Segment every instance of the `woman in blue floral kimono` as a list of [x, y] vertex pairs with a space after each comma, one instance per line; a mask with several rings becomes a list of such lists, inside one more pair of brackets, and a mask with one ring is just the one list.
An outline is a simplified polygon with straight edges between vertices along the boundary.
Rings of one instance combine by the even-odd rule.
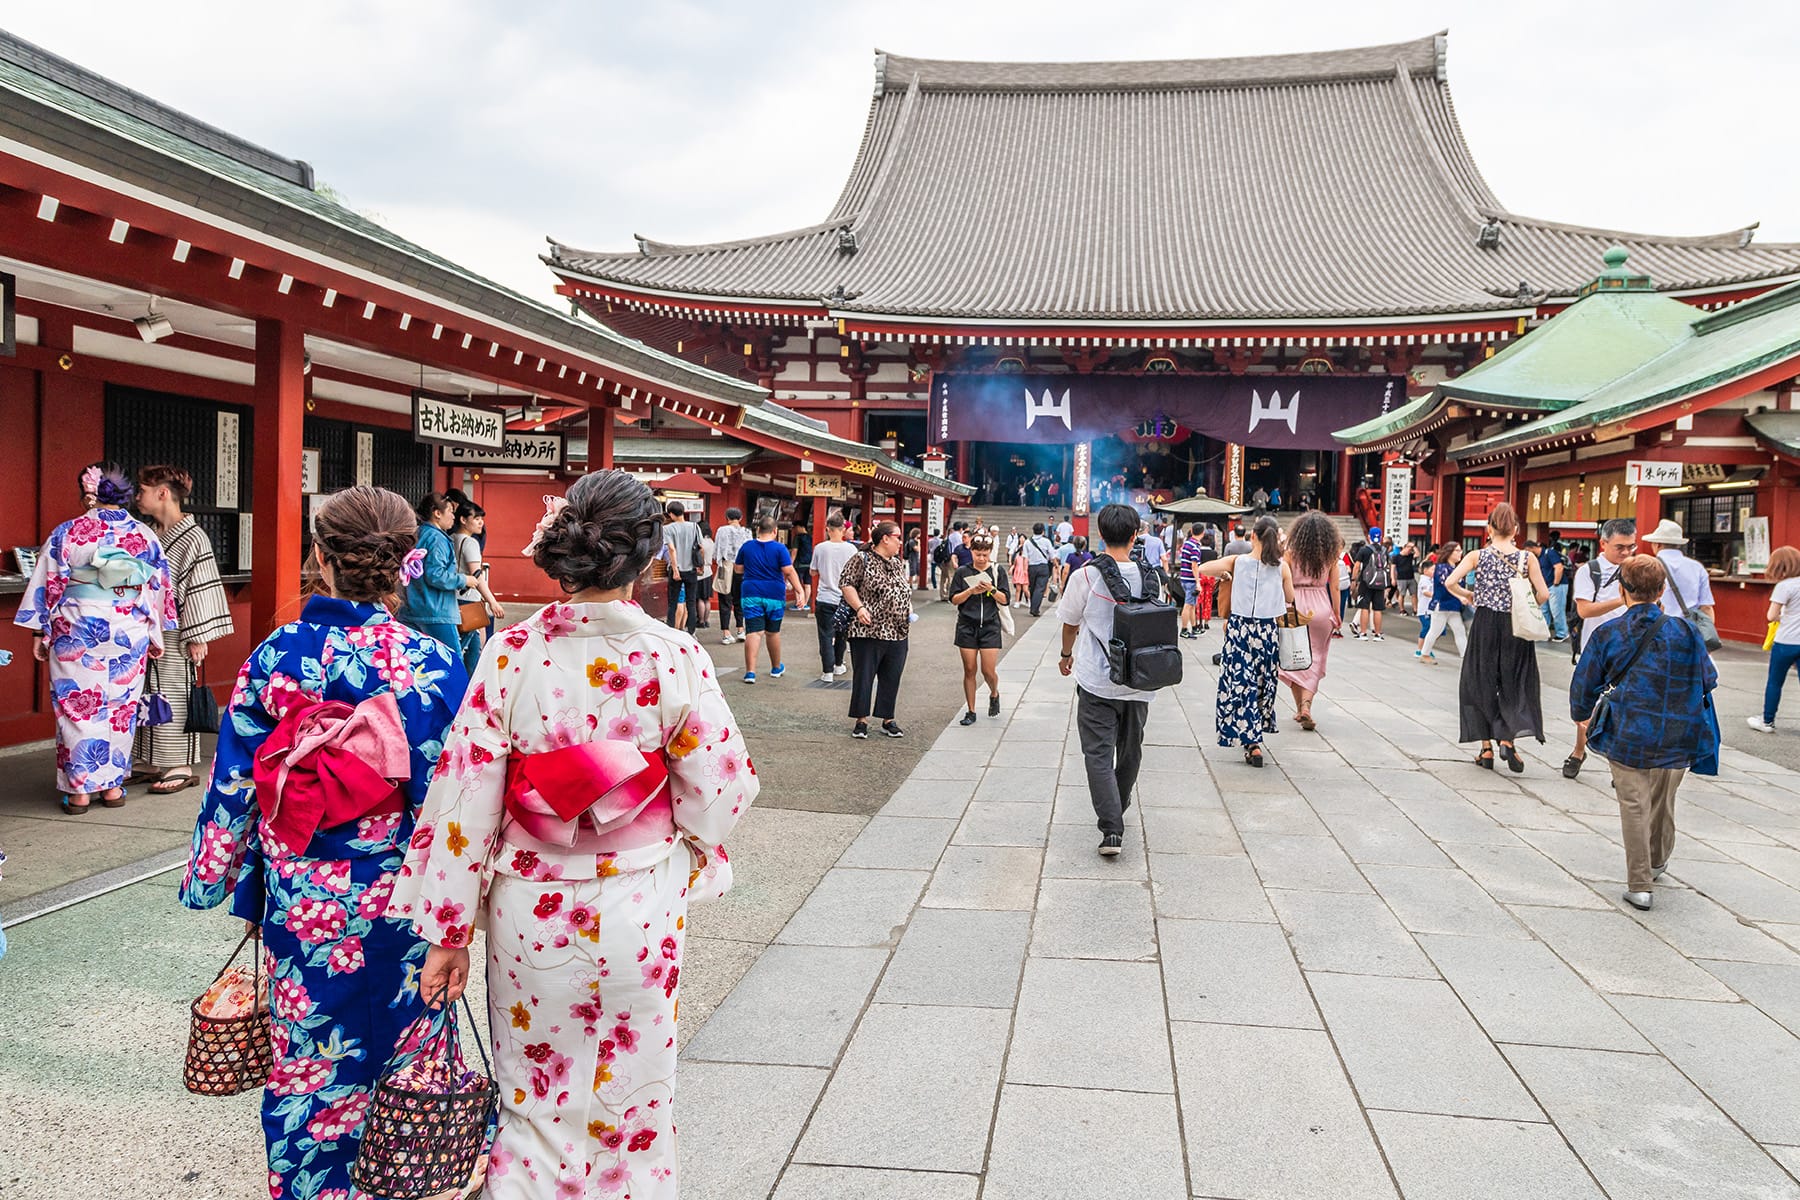
[[393, 599], [417, 533], [413, 509], [393, 492], [358, 486], [329, 498], [316, 517], [315, 541], [325, 593], [310, 597], [297, 620], [275, 631], [252, 653], [238, 677], [220, 735], [208, 798], [202, 807], [180, 896], [187, 908], [213, 908], [231, 893], [233, 913], [261, 926], [269, 978], [275, 1063], [264, 1094], [263, 1113], [272, 1200], [317, 1200], [358, 1195], [349, 1183], [374, 1083], [408, 1025], [424, 1010], [415, 983], [426, 949], [405, 921], [386, 916], [389, 897], [449, 726], [466, 691], [466, 673], [454, 651], [392, 619], [382, 602]]
[[163, 653], [163, 630], [176, 628], [176, 614], [164, 554], [155, 534], [125, 511], [136, 489], [117, 464], [101, 463], [86, 467], [79, 478], [87, 513], [57, 527], [42, 549], [14, 623], [34, 631], [33, 655], [48, 665], [56, 722], [58, 788], [64, 813], [85, 814], [94, 796], [106, 807], [123, 806], [138, 704], [143, 692], [147, 661]]

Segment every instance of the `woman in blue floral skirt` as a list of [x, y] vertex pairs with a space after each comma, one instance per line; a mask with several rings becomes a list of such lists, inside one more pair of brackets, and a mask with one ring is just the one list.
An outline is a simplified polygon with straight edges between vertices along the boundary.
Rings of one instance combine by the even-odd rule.
[[1258, 517], [1249, 535], [1251, 552], [1221, 558], [1199, 565], [1201, 575], [1231, 578], [1232, 583], [1216, 706], [1216, 724], [1219, 746], [1242, 745], [1246, 764], [1261, 768], [1264, 763], [1261, 744], [1267, 734], [1276, 732], [1275, 714], [1278, 689], [1278, 645], [1276, 620], [1294, 603], [1294, 587], [1290, 567], [1281, 554], [1281, 531], [1273, 516]]
[[399, 590], [402, 567], [416, 542], [416, 518], [404, 498], [382, 489], [357, 487], [331, 497], [317, 514], [315, 541], [325, 592], [308, 598], [299, 619], [275, 631], [253, 652], [239, 674], [220, 734], [209, 794], [202, 808], [179, 898], [190, 909], [214, 908], [230, 894], [234, 914], [261, 927], [270, 994], [275, 1061], [262, 1105], [272, 1200], [328, 1200], [359, 1194], [349, 1183], [374, 1083], [409, 1024], [425, 1010], [415, 983], [426, 949], [405, 921], [386, 916], [389, 897], [449, 726], [467, 690], [465, 668], [450, 647], [393, 619], [385, 606]]

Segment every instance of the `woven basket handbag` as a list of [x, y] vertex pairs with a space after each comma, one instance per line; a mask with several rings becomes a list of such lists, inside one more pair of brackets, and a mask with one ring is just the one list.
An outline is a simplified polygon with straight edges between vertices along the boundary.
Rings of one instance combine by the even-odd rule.
[[[351, 1179], [363, 1192], [396, 1200], [416, 1200], [466, 1186], [479, 1156], [486, 1150], [496, 1113], [498, 1092], [472, 1012], [465, 997], [463, 1007], [470, 1020], [469, 1034], [481, 1057], [482, 1073], [459, 1072], [459, 1033], [454, 1004], [447, 1000], [447, 989], [438, 993], [442, 1006], [421, 1018], [433, 1031], [412, 1050], [395, 1055], [376, 1086]], [[431, 1081], [420, 1087], [418, 1072], [406, 1068], [421, 1055], [442, 1056], [428, 1063], [442, 1070], [424, 1077]]]
[[198, 1095], [230, 1096], [265, 1086], [273, 1063], [270, 1020], [262, 971], [262, 949], [259, 930], [253, 928], [246, 933], [212, 983], [218, 984], [246, 945], [254, 943], [251, 1011], [243, 1016], [217, 1017], [201, 1012], [212, 986], [190, 1006], [190, 1031], [183, 1078], [187, 1090]]

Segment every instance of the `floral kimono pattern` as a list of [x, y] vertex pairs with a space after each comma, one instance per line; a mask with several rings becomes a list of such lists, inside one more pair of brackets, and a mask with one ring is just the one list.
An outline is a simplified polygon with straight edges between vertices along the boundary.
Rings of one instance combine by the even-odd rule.
[[[317, 596], [308, 600], [298, 620], [276, 631], [254, 651], [240, 672], [221, 728], [209, 793], [201, 811], [179, 897], [189, 909], [214, 908], [230, 894], [234, 915], [261, 922], [269, 978], [275, 1063], [262, 1104], [271, 1200], [346, 1200], [355, 1193], [349, 1181], [374, 1083], [409, 1024], [424, 1010], [415, 983], [425, 950], [406, 921], [387, 914], [392, 887], [451, 720], [467, 689], [463, 664], [440, 643], [399, 623], [377, 606]], [[380, 693], [393, 693], [410, 746], [411, 779], [402, 786], [405, 809], [319, 830], [305, 846], [282, 845], [260, 813], [253, 775], [253, 756], [293, 703], [315, 699], [356, 703]]]
[[41, 553], [14, 623], [45, 636], [56, 727], [58, 788], [69, 794], [91, 794], [121, 787], [130, 769], [133, 735], [149, 657], [163, 653], [165, 629], [177, 628], [176, 612], [164, 553], [156, 535], [121, 508], [100, 507], [55, 528]]
[[[686, 908], [690, 897], [720, 894], [729, 883], [722, 841], [759, 790], [755, 772], [706, 654], [691, 637], [658, 623], [629, 601], [586, 605], [552, 604], [488, 645], [452, 732], [396, 889], [393, 909], [410, 909], [420, 935], [444, 947], [467, 946], [479, 916], [486, 923], [490, 1017], [502, 1111], [485, 1193], [494, 1200], [595, 1197], [653, 1200], [677, 1195], [673, 1107], [677, 1004]], [[599, 738], [631, 742], [643, 753], [663, 753], [669, 768], [669, 805], [656, 828], [637, 821], [596, 850], [576, 853], [531, 842], [503, 816], [509, 758], [550, 751]]]

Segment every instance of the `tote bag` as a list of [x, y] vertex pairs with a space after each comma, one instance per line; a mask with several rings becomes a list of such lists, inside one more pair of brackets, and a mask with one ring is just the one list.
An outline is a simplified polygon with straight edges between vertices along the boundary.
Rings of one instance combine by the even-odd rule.
[[1537, 600], [1527, 573], [1525, 552], [1521, 551], [1516, 572], [1509, 579], [1512, 633], [1515, 637], [1532, 642], [1549, 641], [1550, 632], [1541, 607]]
[[1294, 607], [1290, 606], [1285, 614], [1277, 620], [1278, 666], [1280, 670], [1291, 672], [1302, 672], [1310, 669], [1313, 664], [1313, 656], [1309, 621], [1302, 620]]

